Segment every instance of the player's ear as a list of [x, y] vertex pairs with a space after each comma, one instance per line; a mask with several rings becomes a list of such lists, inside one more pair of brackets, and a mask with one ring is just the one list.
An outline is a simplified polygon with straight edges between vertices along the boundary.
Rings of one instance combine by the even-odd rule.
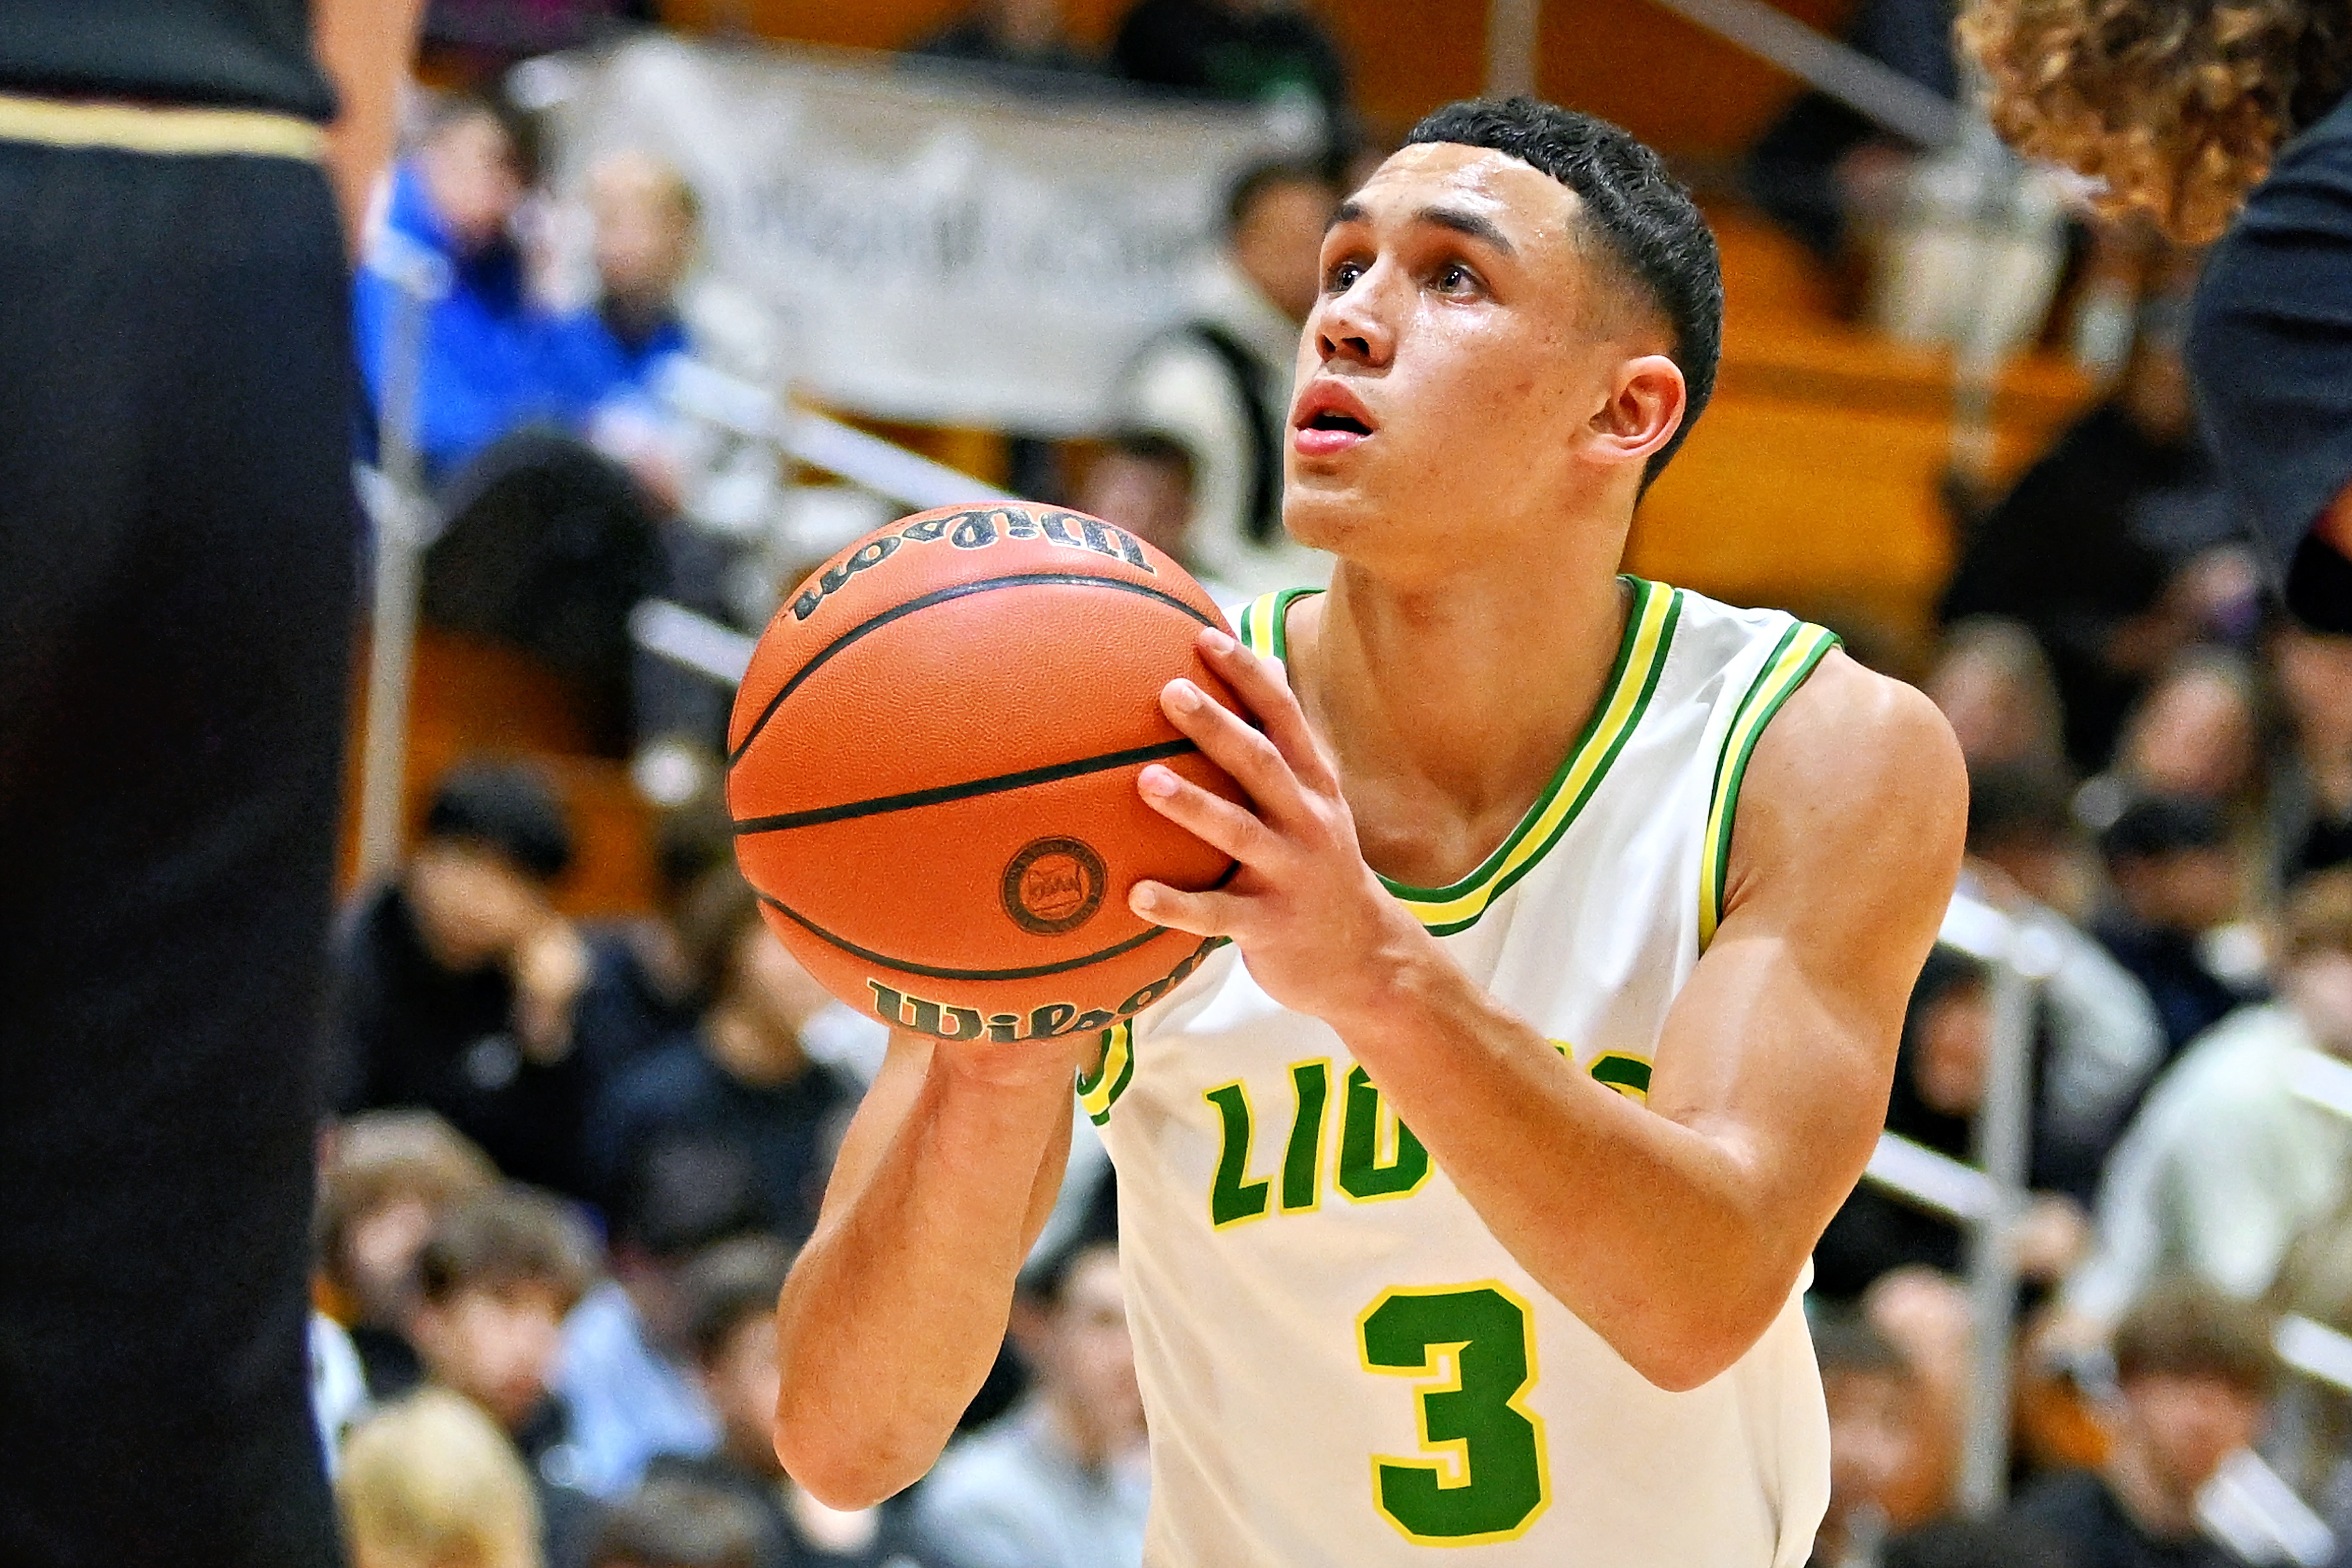
[[1685, 413], [1687, 392], [1682, 372], [1670, 358], [1658, 353], [1625, 359], [1618, 367], [1607, 398], [1591, 422], [1595, 448], [1611, 462], [1642, 465], [1672, 438]]

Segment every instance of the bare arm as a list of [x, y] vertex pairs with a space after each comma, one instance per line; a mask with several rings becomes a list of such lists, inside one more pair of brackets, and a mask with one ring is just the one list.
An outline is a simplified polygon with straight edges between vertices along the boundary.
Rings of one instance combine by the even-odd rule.
[[395, 138], [399, 86], [408, 70], [424, 0], [312, 0], [313, 52], [337, 91], [340, 113], [330, 128], [327, 163], [344, 223], [347, 244], [355, 253], [374, 181], [390, 160]]
[[1146, 797], [1244, 863], [1225, 894], [1190, 896], [1147, 885], [1140, 908], [1156, 922], [1234, 937], [1268, 994], [1332, 1023], [1497, 1239], [1545, 1288], [1661, 1387], [1696, 1387], [1738, 1360], [1780, 1311], [1820, 1232], [1862, 1171], [1881, 1125], [1903, 1009], [1948, 899], [1959, 862], [1966, 790], [1956, 744], [1926, 698], [1833, 655], [1769, 727], [1748, 767], [1736, 824], [1725, 919], [1665, 1022], [1645, 1110], [1574, 1069], [1538, 1031], [1476, 987], [1364, 867], [1330, 766], [1271, 667], [1243, 653], [1214, 661], [1266, 726], [1261, 737], [1227, 714], [1171, 706], [1171, 716], [1244, 784], [1265, 819], [1145, 779]]
[[1066, 1160], [1080, 1042], [943, 1047], [919, 1036], [894, 1033], [884, 1065], [845, 1134], [815, 1232], [794, 1266], [778, 1305], [780, 1388], [774, 1442], [786, 1469], [818, 1499], [836, 1508], [866, 1507], [898, 1491], [929, 1470], [992, 1365], [1007, 1324], [1015, 1274], [1051, 1210]]

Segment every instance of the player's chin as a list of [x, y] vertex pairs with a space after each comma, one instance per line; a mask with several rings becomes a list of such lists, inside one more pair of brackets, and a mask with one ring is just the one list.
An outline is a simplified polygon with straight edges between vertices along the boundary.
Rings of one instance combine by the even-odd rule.
[[1311, 464], [1294, 459], [1285, 485], [1283, 517], [1285, 528], [1297, 542], [1317, 549], [1329, 549], [1359, 527], [1368, 507], [1375, 505], [1377, 486], [1367, 486], [1362, 471], [1337, 472], [1335, 465]]

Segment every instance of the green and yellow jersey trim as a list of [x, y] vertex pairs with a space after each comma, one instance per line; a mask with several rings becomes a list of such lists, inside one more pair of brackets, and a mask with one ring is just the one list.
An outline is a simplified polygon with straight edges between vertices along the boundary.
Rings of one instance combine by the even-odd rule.
[[[1467, 928], [1556, 844], [1598, 787], [1643, 715], [1663, 673], [1683, 603], [1682, 591], [1630, 576], [1623, 579], [1634, 597], [1617, 658], [1597, 709], [1564, 761], [1509, 837], [1472, 873], [1447, 887], [1424, 890], [1382, 877], [1381, 881], [1432, 932], [1444, 936]], [[1240, 633], [1245, 646], [1279, 660], [1286, 656], [1286, 623], [1290, 605], [1311, 590], [1292, 590], [1260, 597], [1241, 617]]]
[[1091, 1073], [1081, 1073], [1075, 1089], [1082, 1107], [1096, 1125], [1107, 1124], [1117, 1099], [1127, 1091], [1135, 1072], [1132, 1020], [1124, 1020], [1103, 1034], [1103, 1054]]
[[1728, 862], [1740, 788], [1753, 750], [1769, 721], [1840, 640], [1823, 627], [1798, 622], [1782, 637], [1736, 709], [1717, 763], [1702, 847], [1697, 941], [1702, 952], [1711, 943], [1722, 918], [1728, 875]]

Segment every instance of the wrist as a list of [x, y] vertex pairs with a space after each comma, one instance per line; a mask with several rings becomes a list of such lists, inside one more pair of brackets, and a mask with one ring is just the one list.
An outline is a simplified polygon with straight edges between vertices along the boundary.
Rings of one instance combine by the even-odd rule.
[[1467, 982], [1428, 930], [1400, 904], [1392, 904], [1393, 914], [1360, 963], [1351, 967], [1355, 977], [1323, 1018], [1349, 1042], [1397, 1033], [1415, 1033], [1423, 1018], [1458, 1005], [1448, 999]]

